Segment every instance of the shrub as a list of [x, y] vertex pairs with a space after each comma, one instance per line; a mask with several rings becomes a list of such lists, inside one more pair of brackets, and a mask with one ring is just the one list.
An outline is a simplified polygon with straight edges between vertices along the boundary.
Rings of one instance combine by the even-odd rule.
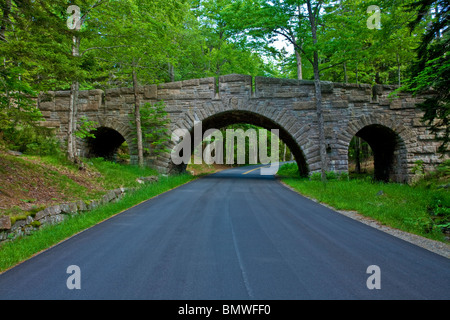
[[[348, 181], [349, 179], [349, 174], [345, 172], [338, 173], [334, 171], [329, 171], [327, 172], [326, 173], [326, 179], [331, 181], [333, 180]], [[311, 174], [310, 179], [310, 180], [315, 181], [321, 181], [321, 173], [319, 172], [318, 172]]]
[[7, 148], [21, 152], [30, 155], [38, 155], [42, 156], [51, 155], [57, 155], [61, 153], [60, 143], [50, 129], [42, 127], [26, 126], [9, 132], [5, 137]]
[[440, 195], [434, 195], [431, 202], [428, 206], [428, 211], [433, 220], [434, 224], [444, 232], [450, 232], [450, 202], [449, 198], [445, 198]]
[[450, 160], [445, 160], [444, 162], [439, 165], [438, 166], [436, 170], [438, 177], [446, 177], [450, 176]]
[[321, 181], [321, 173], [319, 172], [314, 172], [316, 173], [312, 173], [310, 176], [310, 180], [315, 181]]
[[299, 172], [298, 168], [297, 163], [287, 163], [283, 165], [282, 165], [280, 169], [278, 170], [278, 174], [279, 176], [292, 177], [297, 177], [299, 176]]
[[336, 172], [332, 171], [328, 172], [326, 172], [326, 176], [327, 180], [337, 180], [338, 176]]
[[343, 181], [347, 181], [351, 178], [349, 178], [349, 174], [346, 172], [341, 172], [339, 175], [339, 180]]
[[411, 172], [414, 174], [423, 174], [425, 173], [424, 168], [424, 161], [422, 160], [418, 160], [416, 162], [415, 160], [415, 165], [412, 169]]

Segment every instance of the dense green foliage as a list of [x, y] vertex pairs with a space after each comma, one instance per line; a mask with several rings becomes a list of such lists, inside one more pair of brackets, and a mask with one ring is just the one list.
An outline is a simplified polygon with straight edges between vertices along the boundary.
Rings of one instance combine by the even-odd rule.
[[[80, 89], [103, 88], [149, 84], [236, 73], [261, 76], [313, 79], [313, 59], [317, 53], [321, 80], [349, 82], [404, 84], [416, 92], [423, 92], [432, 87], [440, 93], [434, 100], [427, 100], [421, 107], [432, 130], [446, 128], [441, 151], [446, 152], [448, 140], [448, 54], [448, 0], [368, 1], [358, 0], [324, 1], [289, 0], [285, 1], [247, 0], [151, 0], [78, 0], [74, 1], [56, 0], [50, 2], [42, 0], [3, 0], [0, 7], [0, 138], [7, 147], [35, 153], [48, 152], [49, 147], [40, 148], [36, 145], [48, 139], [35, 129], [41, 116], [32, 97], [45, 90], [69, 90], [74, 83], [80, 83]], [[374, 13], [367, 9], [372, 5], [379, 6], [380, 29], [367, 27]], [[312, 30], [308, 18], [307, 4], [312, 5], [316, 19], [316, 40], [312, 36]], [[80, 8], [79, 28], [68, 28], [76, 25], [75, 11], [67, 10], [71, 4]], [[20, 141], [18, 131], [33, 137], [30, 141]]]
[[[319, 13], [318, 45], [313, 47], [305, 12], [305, 1], [221, 0], [146, 1], [142, 0], [115, 1], [111, 0], [53, 1], [50, 6], [46, 1], [4, 0], [1, 9], [2, 14], [0, 52], [3, 60], [2, 80], [9, 90], [27, 93], [44, 89], [68, 89], [72, 80], [76, 78], [82, 82], [82, 88], [132, 86], [131, 71], [136, 68], [141, 82], [153, 83], [235, 73], [297, 77], [295, 58], [292, 48], [287, 51], [277, 45], [282, 39], [297, 48], [303, 57], [303, 78], [312, 80], [312, 50], [319, 50], [323, 80], [374, 83], [399, 83], [398, 70], [405, 79], [407, 67], [416, 59], [414, 49], [420, 45], [420, 35], [425, 33], [425, 25], [433, 18], [427, 14], [421, 15], [414, 33], [410, 33], [408, 26], [419, 14], [415, 6], [407, 6], [415, 1], [379, 1], [372, 3], [358, 0], [332, 1], [318, 1]], [[67, 20], [71, 15], [65, 11], [71, 3], [80, 7], [83, 23], [79, 31], [67, 29]], [[371, 5], [379, 5], [381, 12], [381, 30], [368, 29], [366, 23], [370, 15], [366, 9]], [[80, 57], [73, 57], [71, 50], [73, 34], [80, 38]], [[441, 15], [445, 15], [446, 1], [434, 1], [442, 8]]]
[[[74, 81], [80, 82], [80, 89], [105, 88], [133, 85], [133, 74], [142, 85], [234, 73], [242, 73], [254, 75], [268, 75], [267, 67], [259, 56], [246, 50], [245, 45], [234, 42], [232, 38], [217, 30], [215, 16], [208, 13], [206, 6], [186, 1], [152, 1], [134, 0], [124, 1], [106, 0], [54, 1], [4, 0], [0, 6], [0, 119], [0, 139], [6, 148], [25, 150], [27, 145], [44, 140], [46, 136], [21, 142], [17, 140], [18, 132], [34, 130], [33, 136], [39, 135], [43, 130], [35, 130], [42, 116], [36, 106], [36, 98], [39, 92], [49, 90], [69, 90]], [[72, 30], [68, 19], [74, 17], [74, 11], [67, 10], [70, 4], [80, 8], [80, 28]], [[84, 122], [78, 120], [79, 126]]]
[[[155, 156], [160, 153], [170, 152], [166, 146], [167, 142], [170, 141], [171, 137], [169, 133], [168, 125], [170, 124], [170, 119], [168, 118], [168, 114], [165, 110], [165, 105], [163, 101], [153, 104], [147, 103], [141, 106], [141, 111], [140, 109], [142, 130], [145, 141], [148, 141], [148, 145], [144, 145], [144, 152], [147, 154], [151, 154]], [[133, 127], [136, 123], [132, 120], [130, 122]]]
[[416, 20], [412, 21], [410, 25], [412, 30], [416, 29], [420, 24], [421, 18], [434, 11], [433, 18], [426, 31], [422, 36], [422, 40], [420, 46], [416, 49], [417, 53], [417, 60], [410, 66], [411, 76], [404, 89], [409, 90], [415, 93], [429, 93], [431, 87], [434, 95], [429, 97], [425, 101], [418, 106], [424, 113], [423, 120], [430, 126], [431, 130], [442, 143], [439, 149], [440, 154], [449, 154], [450, 132], [450, 57], [449, 53], [450, 41], [449, 27], [450, 1], [446, 0], [437, 0], [431, 1], [425, 0], [421, 0], [413, 4], [419, 8], [419, 13]]

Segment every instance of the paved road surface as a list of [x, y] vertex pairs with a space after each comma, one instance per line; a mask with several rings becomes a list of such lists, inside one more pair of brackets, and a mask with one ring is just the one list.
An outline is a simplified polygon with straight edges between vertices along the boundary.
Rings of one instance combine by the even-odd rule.
[[[450, 260], [398, 239], [334, 212], [299, 195], [283, 186], [271, 176], [261, 176], [258, 170], [247, 172], [252, 168], [246, 167], [229, 170], [197, 180], [142, 204], [78, 235], [0, 275], [0, 299], [227, 299], [236, 300], [249, 299], [450, 299]], [[81, 290], [67, 288], [67, 268], [72, 265], [79, 266]], [[367, 268], [372, 265], [379, 266], [381, 289], [368, 290], [367, 281], [372, 274], [367, 273]]]

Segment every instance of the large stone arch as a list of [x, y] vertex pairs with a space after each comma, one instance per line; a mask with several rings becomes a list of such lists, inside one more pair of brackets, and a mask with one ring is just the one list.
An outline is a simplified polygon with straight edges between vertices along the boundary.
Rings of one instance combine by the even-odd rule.
[[[415, 134], [397, 120], [385, 115], [377, 114], [371, 115], [364, 115], [350, 121], [345, 129], [340, 136], [343, 143], [341, 146], [342, 150], [341, 154], [347, 154], [350, 143], [354, 136], [360, 136], [368, 142], [374, 150], [376, 163], [378, 158], [381, 166], [389, 166], [389, 168], [376, 167], [375, 177], [379, 180], [401, 182], [408, 182], [410, 178], [409, 173], [410, 164], [411, 160], [409, 156], [417, 141]], [[381, 159], [381, 158], [391, 155], [392, 159]], [[383, 173], [382, 170], [390, 170]], [[385, 161], [392, 161], [389, 164]], [[379, 165], [375, 163], [375, 166]]]
[[[309, 165], [315, 161], [314, 157], [316, 157], [315, 151], [310, 140], [311, 125], [301, 126], [296, 115], [289, 108], [279, 108], [260, 102], [255, 103], [252, 99], [240, 99], [233, 97], [229, 99], [222, 99], [205, 103], [201, 105], [196, 105], [189, 108], [177, 117], [177, 121], [173, 123], [171, 129], [173, 133], [177, 129], [190, 131], [191, 135], [197, 122], [202, 122], [202, 133], [210, 129], [219, 129], [230, 124], [239, 123], [247, 123], [259, 126], [269, 130], [272, 129], [279, 129], [280, 135], [280, 139], [284, 141], [292, 151], [300, 169], [301, 175], [308, 175], [310, 171]], [[180, 171], [180, 168], [176, 168], [169, 163], [168, 172]], [[175, 146], [172, 141], [170, 149]], [[160, 162], [166, 157], [160, 158]]]

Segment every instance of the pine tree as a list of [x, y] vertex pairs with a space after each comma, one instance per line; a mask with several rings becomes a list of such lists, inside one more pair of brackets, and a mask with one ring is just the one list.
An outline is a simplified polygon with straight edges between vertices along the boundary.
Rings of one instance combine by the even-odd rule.
[[405, 87], [409, 90], [416, 94], [427, 93], [432, 90], [433, 94], [418, 106], [424, 113], [423, 119], [429, 126], [431, 131], [435, 133], [437, 140], [442, 141], [438, 151], [442, 154], [448, 154], [449, 150], [448, 146], [450, 141], [450, 94], [449, 90], [450, 86], [450, 57], [449, 52], [450, 44], [449, 19], [450, 9], [450, 1], [446, 0], [420, 0], [411, 5], [418, 9], [418, 14], [415, 20], [410, 23], [411, 30], [414, 30], [427, 16], [431, 16], [431, 21], [422, 37], [422, 41], [417, 50], [418, 60], [411, 66], [411, 77]]

